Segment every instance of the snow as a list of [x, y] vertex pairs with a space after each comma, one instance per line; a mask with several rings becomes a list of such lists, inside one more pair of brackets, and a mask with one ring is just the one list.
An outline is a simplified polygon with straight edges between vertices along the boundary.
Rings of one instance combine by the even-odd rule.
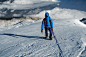
[[[23, 15], [26, 17], [30, 17], [28, 16], [35, 17], [40, 17], [40, 19], [38, 20], [22, 19], [13, 19], [8, 21], [4, 20], [0, 20], [0, 57], [81, 57], [81, 55], [85, 55], [83, 56], [86, 57], [86, 25], [79, 21], [80, 20], [83, 18], [86, 18], [86, 12], [73, 9], [59, 8], [57, 7], [51, 10], [46, 10], [42, 11], [38, 14], [30, 15]], [[55, 39], [53, 36], [53, 40], [49, 40], [49, 37], [48, 39], [44, 39], [45, 35], [44, 31], [46, 30], [43, 30], [43, 35], [41, 32], [41, 23], [45, 15], [45, 12], [49, 12], [50, 13], [50, 17], [55, 20], [53, 20], [54, 24], [54, 33], [56, 37]], [[39, 5], [41, 1], [54, 1], [54, 2], [57, 0], [35, 0], [40, 2], [33, 2], [33, 0], [29, 0], [31, 1], [26, 3], [28, 4], [39, 3], [38, 5]], [[18, 5], [17, 1], [21, 1], [19, 0], [15, 0], [14, 3], [15, 5]], [[22, 0], [21, 3], [24, 4], [25, 4], [25, 1], [30, 1], [28, 0]], [[15, 14], [12, 16], [18, 16], [22, 14], [20, 14]], [[21, 8], [19, 6], [19, 9], [21, 9], [26, 7], [24, 6]], [[16, 10], [12, 10], [11, 12], [15, 11]], [[16, 6], [13, 8], [16, 9], [18, 8], [15, 8]], [[34, 5], [33, 7], [35, 7]], [[12, 8], [11, 6], [10, 8]], [[0, 13], [2, 13], [1, 11]]]
[[[0, 56], [3, 57], [49, 57], [47, 56], [54, 57], [60, 57], [61, 55], [65, 57], [75, 57], [83, 50], [85, 46], [83, 46], [83, 41], [84, 39], [85, 41], [85, 31], [82, 30], [85, 30], [86, 30], [85, 28], [86, 28], [86, 26], [84, 27], [82, 26], [81, 25], [79, 21], [79, 23], [75, 21], [78, 19], [58, 19], [53, 21], [54, 23], [54, 31], [56, 38], [55, 40], [53, 37], [53, 40], [43, 39], [42, 40], [42, 35], [40, 31], [41, 30], [40, 25], [41, 27], [41, 23], [42, 22], [38, 21], [29, 25], [23, 26], [21, 26], [17, 28], [12, 28], [8, 30], [1, 31], [0, 34]], [[84, 37], [83, 39], [82, 41], [81, 39], [83, 38], [81, 37]], [[43, 32], [43, 36], [44, 38], [44, 34]]]
[[32, 0], [15, 0], [14, 3], [19, 4], [29, 4], [40, 3], [42, 1], [48, 1], [57, 2], [59, 0], [34, 0], [36, 1]]
[[0, 17], [4, 17], [5, 15], [4, 14], [0, 14]]
[[0, 9], [4, 8], [13, 9], [28, 9], [40, 7], [44, 6], [55, 3], [56, 2], [61, 2], [57, 0], [14, 0], [13, 3], [10, 3], [10, 1], [11, 0], [7, 1], [2, 4], [0, 4]]
[[[40, 13], [35, 15], [35, 16], [39, 17], [44, 18], [44, 16], [45, 12], [49, 12], [51, 17], [54, 19], [65, 19], [78, 18], [76, 19], [86, 18], [86, 12], [82, 11], [80, 11], [73, 9], [75, 10], [70, 9], [62, 8], [57, 7], [51, 10], [45, 10], [41, 12]], [[34, 16], [33, 14], [32, 16]], [[42, 15], [43, 15], [43, 16], [42, 17]]]
[[[0, 11], [0, 17], [13, 17], [13, 14], [20, 14], [20, 17], [22, 17], [22, 15], [27, 14], [27, 15], [30, 14], [28, 15], [33, 14], [35, 13], [36, 14], [45, 9], [47, 8], [42, 8], [56, 3], [57, 3], [61, 2], [57, 0], [9, 0], [7, 1], [6, 1], [1, 4], [0, 5], [0, 9], [1, 13]], [[52, 7], [54, 7], [53, 5]], [[36, 13], [35, 11], [36, 9]], [[43, 9], [40, 9], [41, 8]], [[3, 15], [2, 16], [2, 14], [3, 14]]]
[[35, 22], [33, 21], [35, 20], [28, 19], [24, 19], [20, 18], [22, 19], [17, 19], [13, 18], [12, 20], [0, 20], [0, 31], [6, 30], [7, 28], [7, 30], [13, 28], [17, 28], [24, 25], [28, 25]]
[[17, 17], [21, 16], [21, 14], [13, 14], [13, 17]]

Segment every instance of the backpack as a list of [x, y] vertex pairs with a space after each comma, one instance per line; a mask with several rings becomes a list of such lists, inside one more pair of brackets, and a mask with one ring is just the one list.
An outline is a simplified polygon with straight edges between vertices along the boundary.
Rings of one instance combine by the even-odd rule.
[[[51, 23], [50, 16], [49, 17], [49, 21], [51, 25]], [[46, 22], [45, 21], [45, 17], [44, 19], [44, 23], [48, 23]]]

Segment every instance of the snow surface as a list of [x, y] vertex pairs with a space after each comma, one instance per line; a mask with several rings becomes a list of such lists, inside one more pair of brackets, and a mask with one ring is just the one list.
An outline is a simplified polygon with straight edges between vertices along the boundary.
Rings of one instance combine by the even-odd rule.
[[[82, 11], [67, 9], [55, 8], [51, 10], [46, 10], [49, 12], [52, 19], [54, 19], [56, 20], [53, 20], [54, 24], [54, 33], [56, 37], [56, 40], [54, 37], [53, 40], [45, 39], [44, 40], [45, 35], [44, 31], [42, 36], [41, 29], [41, 23], [42, 19], [38, 20], [39, 21], [28, 20], [27, 22], [25, 21], [20, 22], [14, 25], [8, 26], [9, 27], [0, 28], [0, 57], [80, 57], [80, 56], [82, 53], [82, 51], [85, 56], [86, 57], [86, 53], [84, 54], [85, 49], [86, 45], [86, 25], [80, 22], [80, 18], [85, 17], [86, 17], [86, 12]], [[32, 16], [36, 16], [36, 17], [38, 16], [42, 18], [44, 18], [44, 13], [47, 11], [43, 11], [38, 14], [36, 15], [30, 15]], [[42, 37], [43, 35], [43, 39]]]
[[[39, 17], [42, 19], [38, 20], [31, 20], [27, 19], [27, 20], [22, 19], [24, 20], [17, 19], [13, 19], [8, 21], [4, 20], [0, 20], [0, 57], [86, 57], [86, 31], [85, 33], [86, 29], [86, 25], [80, 22], [79, 20], [83, 19], [81, 18], [86, 18], [86, 12], [73, 9], [59, 8], [57, 7], [51, 10], [45, 10], [39, 13], [40, 14], [28, 15], [22, 15], [25, 17]], [[11, 9], [10, 12], [15, 12], [15, 10], [30, 9], [36, 8], [38, 7], [42, 7], [47, 5], [52, 4], [56, 2], [59, 2], [59, 0], [15, 0], [11, 3], [9, 2], [12, 0], [7, 1], [2, 4], [0, 4], [0, 9], [4, 9], [1, 11], [0, 12], [0, 17], [6, 16], [4, 15], [8, 13], [9, 12], [5, 11], [3, 11], [7, 9], [7, 10]], [[44, 19], [45, 13], [45, 12], [49, 12], [50, 13], [50, 17], [53, 19], [54, 25], [54, 33], [56, 37], [55, 39], [53, 36], [53, 40], [45, 39], [44, 40], [45, 35], [44, 31], [46, 30], [44, 30], [42, 35], [41, 30], [41, 24], [43, 17]], [[22, 14], [15, 14], [17, 13], [13, 14], [14, 18], [15, 16], [19, 16]], [[38, 9], [34, 12], [38, 12], [40, 10]], [[59, 5], [59, 4], [60, 3], [56, 4]]]
[[57, 0], [14, 0], [13, 3], [10, 3], [10, 1], [11, 0], [7, 1], [2, 4], [0, 4], [0, 9], [4, 8], [13, 9], [28, 9], [35, 8], [47, 5], [52, 4], [56, 2], [61, 2]]
[[[6, 1], [0, 4], [0, 17], [8, 17], [6, 18], [14, 17], [17, 13], [18, 17], [23, 17], [24, 14], [28, 14], [26, 15], [30, 14], [28, 15], [35, 14], [36, 14], [45, 9], [46, 8], [42, 8], [56, 3], [57, 3], [61, 2], [57, 0], [56, 0], [10, 0]], [[54, 7], [53, 5], [51, 8]], [[51, 7], [47, 8], [48, 9]], [[12, 1], [12, 3], [10, 2]], [[40, 9], [41, 8], [43, 9]], [[16, 15], [16, 17], [17, 17], [17, 16]]]
[[[46, 1], [57, 2], [59, 0], [14, 0], [13, 3], [16, 4], [29, 4], [40, 3], [42, 1]], [[10, 3], [10, 0], [3, 3], [7, 4]]]
[[40, 14], [32, 15], [33, 16], [44, 18], [45, 17], [44, 13], [45, 15], [45, 12], [49, 12], [51, 17], [54, 19], [63, 19], [67, 18], [65, 19], [75, 18], [79, 19], [86, 18], [86, 12], [82, 11], [80, 11], [73, 9], [74, 10], [70, 9], [69, 9], [56, 7], [54, 9], [50, 10], [45, 10], [39, 13]]
[[[85, 42], [86, 38], [85, 40], [85, 33], [86, 35], [85, 31], [86, 26], [82, 26], [78, 20], [76, 19], [56, 19], [58, 20], [54, 20], [54, 32], [56, 36], [56, 39], [53, 38], [53, 40], [43, 39], [42, 40], [42, 35], [40, 31], [41, 22], [36, 22], [26, 26], [22, 26], [18, 28], [13, 28], [8, 30], [2, 31], [0, 33], [0, 56], [3, 57], [50, 57], [48, 56], [53, 57], [60, 57], [61, 55], [65, 57], [75, 57], [83, 50], [85, 46], [84, 44], [86, 44]], [[44, 34], [43, 35], [44, 37]]]

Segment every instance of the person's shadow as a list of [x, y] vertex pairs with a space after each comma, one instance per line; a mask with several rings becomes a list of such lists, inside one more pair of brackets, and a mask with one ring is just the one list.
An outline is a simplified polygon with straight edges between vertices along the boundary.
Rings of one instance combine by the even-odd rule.
[[8, 33], [2, 33], [4, 34], [0, 34], [1, 35], [5, 35], [17, 38], [23, 37], [26, 38], [34, 38], [41, 39], [45, 39], [45, 37], [36, 36], [32, 36], [20, 35]]

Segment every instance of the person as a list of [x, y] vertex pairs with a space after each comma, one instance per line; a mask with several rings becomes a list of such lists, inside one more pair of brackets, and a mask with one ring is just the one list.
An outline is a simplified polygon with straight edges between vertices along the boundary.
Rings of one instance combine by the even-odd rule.
[[43, 34], [43, 30], [45, 27], [45, 38], [48, 38], [48, 30], [50, 33], [49, 37], [51, 41], [52, 39], [53, 27], [53, 22], [51, 18], [50, 17], [48, 12], [45, 13], [45, 18], [42, 20], [41, 31]]

